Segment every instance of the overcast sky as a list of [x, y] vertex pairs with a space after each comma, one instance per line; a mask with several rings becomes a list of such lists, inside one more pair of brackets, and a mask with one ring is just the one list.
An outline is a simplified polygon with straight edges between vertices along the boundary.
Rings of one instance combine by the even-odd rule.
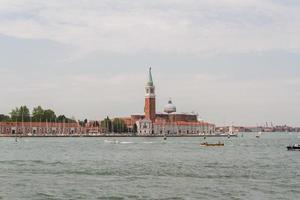
[[198, 112], [201, 118], [217, 124], [261, 125], [267, 122], [300, 126], [300, 0], [294, 0], [121, 0], [0, 0], [0, 113], [9, 113], [12, 108], [21, 105], [27, 105], [31, 108], [36, 105], [54, 109], [59, 114], [63, 113], [77, 118], [100, 119], [106, 116], [127, 116], [131, 114], [143, 113], [144, 91], [148, 67], [152, 66], [157, 95], [157, 111], [161, 111], [171, 96], [179, 112]]

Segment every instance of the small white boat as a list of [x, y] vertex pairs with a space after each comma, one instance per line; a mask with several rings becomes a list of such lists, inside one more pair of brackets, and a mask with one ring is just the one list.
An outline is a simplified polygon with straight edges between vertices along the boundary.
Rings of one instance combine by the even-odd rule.
[[114, 139], [110, 140], [104, 140], [105, 143], [114, 144], [119, 144], [120, 142], [118, 140]]
[[262, 132], [258, 132], [256, 135], [256, 138], [260, 138], [260, 137], [262, 134]]

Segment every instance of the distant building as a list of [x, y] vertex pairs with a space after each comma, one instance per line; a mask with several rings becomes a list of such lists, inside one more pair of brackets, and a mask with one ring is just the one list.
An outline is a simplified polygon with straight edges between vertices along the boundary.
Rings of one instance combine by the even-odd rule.
[[5, 135], [15, 135], [19, 134], [26, 135], [34, 135], [38, 136], [49, 135], [73, 135], [80, 134], [84, 132], [84, 128], [82, 127], [77, 123], [57, 123], [37, 122], [0, 122], [0, 134]]
[[155, 86], [153, 82], [151, 67], [149, 70], [149, 78], [146, 84], [145, 89], [145, 96], [144, 115], [133, 115], [129, 118], [123, 118], [126, 124], [129, 128], [133, 128], [135, 124], [137, 128], [137, 134], [142, 136], [161, 135], [187, 135], [212, 134], [214, 133], [215, 125], [207, 122], [199, 121], [197, 114], [191, 113], [176, 113], [177, 109], [170, 99], [168, 103], [164, 108], [164, 113], [156, 113], [156, 103]]

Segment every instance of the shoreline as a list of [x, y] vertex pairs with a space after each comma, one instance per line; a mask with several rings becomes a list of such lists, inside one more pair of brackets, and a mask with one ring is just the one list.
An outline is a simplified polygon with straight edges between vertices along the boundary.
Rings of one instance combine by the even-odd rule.
[[[25, 137], [23, 138], [52, 138], [56, 137], [57, 138], [78, 137], [110, 137], [114, 138], [115, 137], [154, 137], [164, 137], [164, 135], [142, 135], [144, 136], [138, 135], [126, 135], [122, 134], [106, 135], [100, 134], [102, 135], [0, 135], [0, 138], [6, 138], [4, 137], [10, 138], [14, 138], [16, 137], [21, 138]], [[223, 137], [229, 137], [226, 135], [170, 135], [166, 137]], [[230, 137], [239, 137], [236, 135], [230, 135]]]

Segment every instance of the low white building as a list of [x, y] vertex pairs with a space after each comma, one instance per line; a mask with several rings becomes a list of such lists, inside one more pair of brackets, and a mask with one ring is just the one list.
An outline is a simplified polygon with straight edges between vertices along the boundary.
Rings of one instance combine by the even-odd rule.
[[141, 136], [153, 135], [155, 134], [154, 131], [153, 125], [152, 121], [147, 119], [142, 119], [144, 120], [139, 120], [136, 122], [137, 128], [137, 134]]
[[137, 128], [137, 134], [141, 136], [147, 136], [154, 135], [152, 136], [163, 135], [172, 135], [176, 136], [176, 135], [180, 136], [185, 135], [207, 135], [214, 134], [215, 130], [215, 125], [204, 122], [184, 122], [180, 121], [176, 122], [167, 122], [161, 121], [152, 123], [150, 120], [144, 119], [136, 122]]

